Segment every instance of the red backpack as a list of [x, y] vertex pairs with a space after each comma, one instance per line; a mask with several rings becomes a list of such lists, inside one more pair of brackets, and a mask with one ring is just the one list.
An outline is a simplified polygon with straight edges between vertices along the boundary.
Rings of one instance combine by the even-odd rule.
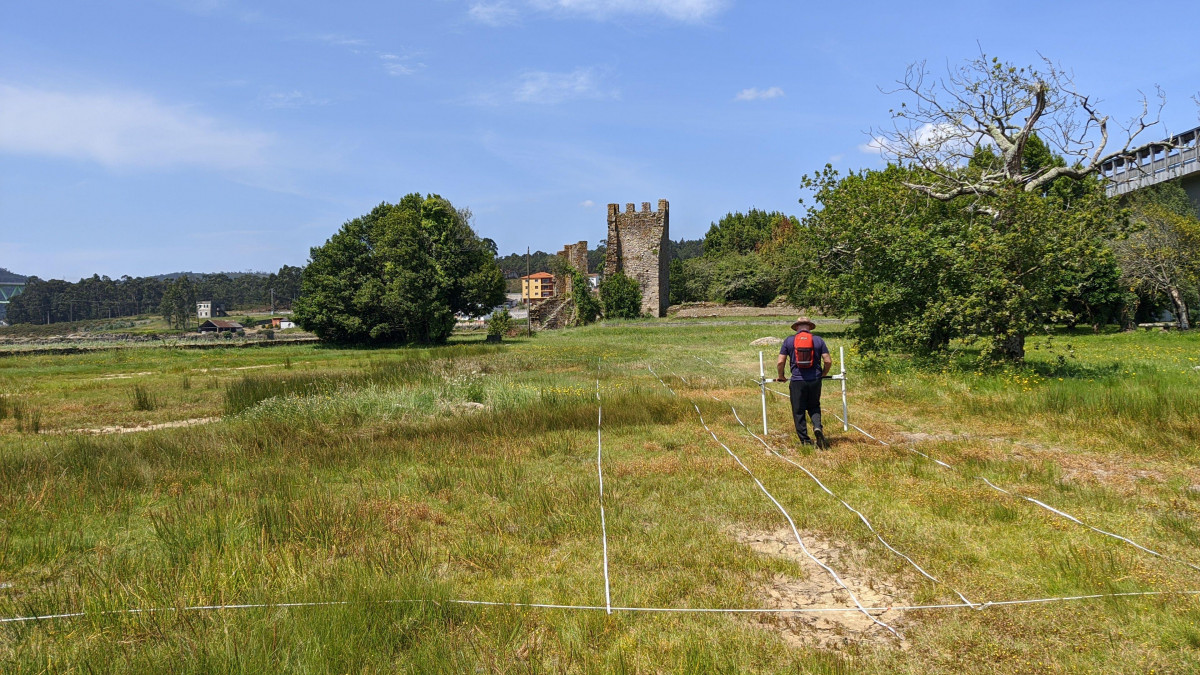
[[810, 331], [801, 331], [794, 336], [794, 349], [792, 357], [792, 366], [804, 369], [810, 369], [815, 367], [815, 362], [816, 356], [814, 346], [814, 338]]

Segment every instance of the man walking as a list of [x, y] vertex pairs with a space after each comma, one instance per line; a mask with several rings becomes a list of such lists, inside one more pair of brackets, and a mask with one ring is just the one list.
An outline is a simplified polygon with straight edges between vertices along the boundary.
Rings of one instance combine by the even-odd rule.
[[811, 419], [817, 449], [826, 450], [828, 445], [823, 432], [820, 403], [822, 380], [832, 367], [832, 361], [827, 345], [821, 337], [811, 334], [816, 325], [807, 317], [800, 317], [790, 326], [795, 333], [784, 340], [777, 360], [778, 382], [788, 381], [784, 373], [785, 360], [791, 360], [790, 397], [795, 426], [802, 446], [812, 445], [813, 441], [808, 436], [805, 412]]

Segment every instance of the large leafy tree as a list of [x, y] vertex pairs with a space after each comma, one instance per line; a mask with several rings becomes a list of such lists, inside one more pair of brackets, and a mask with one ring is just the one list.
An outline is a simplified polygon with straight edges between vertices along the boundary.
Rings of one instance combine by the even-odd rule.
[[160, 307], [160, 311], [167, 323], [174, 328], [181, 330], [188, 328], [196, 314], [197, 308], [196, 304], [197, 300], [195, 286], [187, 276], [181, 276], [169, 284], [164, 291]]
[[955, 260], [972, 260], [994, 275], [958, 313], [965, 335], [987, 340], [987, 353], [1012, 360], [1023, 359], [1025, 338], [1047, 315], [1047, 280], [1058, 289], [1050, 294], [1062, 299], [1063, 288], [1081, 280], [1058, 279], [1059, 262], [1070, 262], [1046, 247], [1051, 244], [1077, 255], [1096, 254], [1102, 223], [1094, 216], [1105, 210], [1094, 177], [1107, 158], [1129, 155], [1135, 139], [1158, 121], [1148, 117], [1149, 104], [1143, 98], [1141, 114], [1115, 135], [1109, 117], [1100, 113], [1095, 100], [1077, 91], [1069, 73], [1050, 61], [1038, 68], [1021, 68], [981, 55], [939, 77], [932, 76], [921, 63], [910, 66], [897, 91], [906, 99], [892, 111], [893, 126], [878, 133], [874, 142], [895, 163], [917, 169], [903, 183], [917, 193], [943, 203], [956, 205], [965, 224], [980, 238]]
[[1116, 249], [1121, 262], [1124, 280], [1132, 290], [1153, 297], [1164, 297], [1169, 301], [1180, 328], [1187, 331], [1190, 327], [1190, 305], [1194, 305], [1200, 283], [1200, 220], [1190, 213], [1172, 209], [1160, 203], [1145, 202], [1135, 205], [1133, 212], [1134, 228], [1128, 237], [1117, 242]]
[[743, 254], [755, 252], [770, 239], [778, 224], [788, 217], [780, 212], [769, 212], [752, 208], [745, 214], [738, 212], [728, 213], [717, 222], [712, 223], [703, 241], [703, 251], [706, 256], [720, 256], [728, 254]]
[[1062, 317], [1066, 290], [1079, 286], [1081, 278], [1105, 287], [1095, 292], [1115, 293], [1115, 275], [1097, 273], [1096, 260], [1112, 260], [1105, 241], [1116, 218], [1098, 183], [1092, 181], [1067, 209], [1059, 198], [1017, 190], [998, 195], [989, 205], [1007, 214], [1002, 220], [977, 208], [972, 198], [936, 200], [909, 187], [927, 179], [922, 169], [892, 165], [882, 171], [863, 171], [842, 177], [830, 168], [806, 181], [821, 208], [813, 207], [788, 244], [779, 251], [785, 281], [794, 304], [815, 306], [839, 314], [859, 314], [856, 335], [865, 350], [889, 350], [925, 354], [942, 351], [955, 339], [978, 345], [986, 358], [1013, 358], [1012, 344], [1049, 322]]
[[293, 304], [298, 324], [333, 343], [443, 343], [453, 330], [455, 312], [480, 316], [504, 300], [504, 279], [496, 263], [494, 244], [477, 236], [469, 224], [469, 212], [458, 212], [449, 201], [435, 194], [424, 197], [413, 192], [394, 204], [383, 203], [362, 217], [349, 221], [323, 245], [313, 248], [301, 282], [301, 297]]

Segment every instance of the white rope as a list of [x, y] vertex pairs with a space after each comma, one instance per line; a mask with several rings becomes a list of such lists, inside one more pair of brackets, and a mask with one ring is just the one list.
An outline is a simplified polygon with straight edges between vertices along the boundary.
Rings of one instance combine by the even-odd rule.
[[[1007, 495], [1030, 502], [1048, 511], [1097, 533], [1119, 540], [1156, 557], [1200, 571], [1200, 567], [1192, 563], [1166, 555], [1148, 548], [1126, 537], [1094, 527], [1067, 513], [1036, 499], [998, 487], [982, 476], [974, 476], [993, 488]], [[914, 453], [944, 468], [962, 472], [954, 466], [920, 451], [911, 446], [904, 446], [906, 450]], [[892, 447], [892, 444], [878, 438], [856, 425], [847, 423], [850, 427], [884, 446]], [[833, 413], [836, 418], [846, 423], [837, 413]], [[785, 395], [769, 388], [767, 390], [780, 395]], [[701, 360], [717, 367], [709, 361], [695, 357]]]
[[759, 488], [774, 504], [787, 521], [799, 546], [806, 556], [827, 572], [834, 581], [847, 592], [850, 598], [858, 609], [875, 623], [889, 631], [899, 639], [901, 635], [891, 627], [868, 612], [862, 605], [855, 594], [842, 580], [835, 571], [815, 557], [804, 544], [800, 536], [793, 520], [786, 510], [774, 497], [754, 474], [729, 447], [722, 443], [707, 425], [697, 405], [693, 403], [695, 409], [705, 430], [712, 436], [713, 440], [721, 446], [755, 482]]
[[[902, 639], [899, 633], [890, 626], [869, 613], [861, 604], [855, 594], [842, 580], [837, 573], [814, 556], [805, 545], [789, 513], [774, 497], [754, 474], [729, 447], [722, 443], [707, 425], [697, 405], [693, 401], [693, 406], [704, 429], [708, 432], [715, 442], [723, 448], [751, 478], [759, 488], [774, 504], [787, 521], [799, 546], [804, 554], [827, 573], [850, 597], [857, 609], [875, 623], [889, 631], [898, 638]], [[670, 390], [669, 386], [659, 378], [660, 382]], [[649, 370], [654, 373], [653, 369], [648, 365]]]
[[846, 509], [857, 515], [870, 532], [890, 551], [905, 560], [922, 575], [934, 582], [945, 586], [955, 593], [963, 602], [975, 608], [977, 603], [971, 603], [960, 591], [930, 574], [916, 563], [908, 556], [902, 553], [889, 544], [875, 529], [865, 515], [850, 505], [835, 494], [808, 469], [799, 463], [779, 453], [763, 439], [753, 432], [741, 419], [733, 405], [729, 404], [735, 418], [744, 429], [748, 433], [757, 440], [773, 455], [786, 462], [795, 466], [800, 469], [826, 493], [842, 504]]
[[597, 441], [598, 448], [597, 453], [597, 468], [599, 484], [599, 501], [602, 530], [603, 564], [605, 599], [605, 606], [608, 614], [612, 613], [611, 603], [606, 526], [603, 485], [601, 429], [602, 423], [602, 407], [600, 393], [600, 357], [597, 362], [596, 396], [598, 404]]
[[[609, 606], [505, 602], [455, 599], [442, 601], [426, 600], [388, 600], [366, 601], [362, 604], [435, 604], [521, 608], [643, 613], [742, 614], [792, 614], [860, 612], [858, 607], [745, 608], [607, 607]], [[347, 606], [355, 603], [343, 601], [330, 601], [187, 606], [183, 607], [135, 608], [89, 612], [84, 611], [52, 614], [9, 617], [0, 617], [0, 624], [18, 623], [98, 616], [104, 616], [180, 612], [306, 608], [326, 606]], [[1148, 591], [1049, 597], [986, 602], [978, 605], [958, 603], [919, 605], [901, 605], [861, 608], [867, 612], [918, 611], [973, 608], [982, 610], [991, 607], [1012, 606], [1103, 599], [1162, 596], [1200, 597], [1200, 590]]]
[[648, 369], [660, 382], [671, 394], [677, 396], [676, 392], [659, 376], [649, 364], [646, 365]]
[[[976, 475], [972, 477], [981, 480], [990, 487], [1002, 493], [1034, 504], [1052, 513], [1097, 533], [1119, 540], [1156, 557], [1200, 571], [1200, 567], [1192, 563], [1157, 552], [1123, 536], [1095, 527], [1066, 512], [1062, 511], [1043, 502], [997, 486], [984, 477]], [[906, 449], [931, 461], [942, 467], [963, 473], [960, 469], [919, 451], [910, 446], [905, 446]], [[851, 423], [851, 427], [885, 446], [892, 445], [873, 436]]]

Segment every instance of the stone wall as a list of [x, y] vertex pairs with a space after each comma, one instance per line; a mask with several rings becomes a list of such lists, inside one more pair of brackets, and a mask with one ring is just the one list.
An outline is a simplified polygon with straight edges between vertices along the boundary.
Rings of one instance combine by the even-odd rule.
[[[559, 256], [565, 259], [567, 263], [586, 276], [589, 272], [588, 265], [588, 247], [586, 241], [580, 241], [575, 244], [566, 244], [563, 250], [558, 253]], [[556, 279], [556, 283], [561, 284], [557, 287], [563, 289], [563, 293], [570, 293], [572, 289], [572, 281], [570, 276], [562, 279]]]
[[608, 238], [604, 273], [606, 277], [621, 271], [638, 281], [642, 291], [642, 312], [655, 317], [665, 316], [669, 303], [669, 260], [665, 254], [669, 245], [669, 205], [667, 200], [659, 199], [657, 211], [652, 211], [650, 202], [642, 202], [641, 211], [635, 211], [632, 203], [626, 204], [625, 213], [620, 212], [618, 204], [608, 204]]

